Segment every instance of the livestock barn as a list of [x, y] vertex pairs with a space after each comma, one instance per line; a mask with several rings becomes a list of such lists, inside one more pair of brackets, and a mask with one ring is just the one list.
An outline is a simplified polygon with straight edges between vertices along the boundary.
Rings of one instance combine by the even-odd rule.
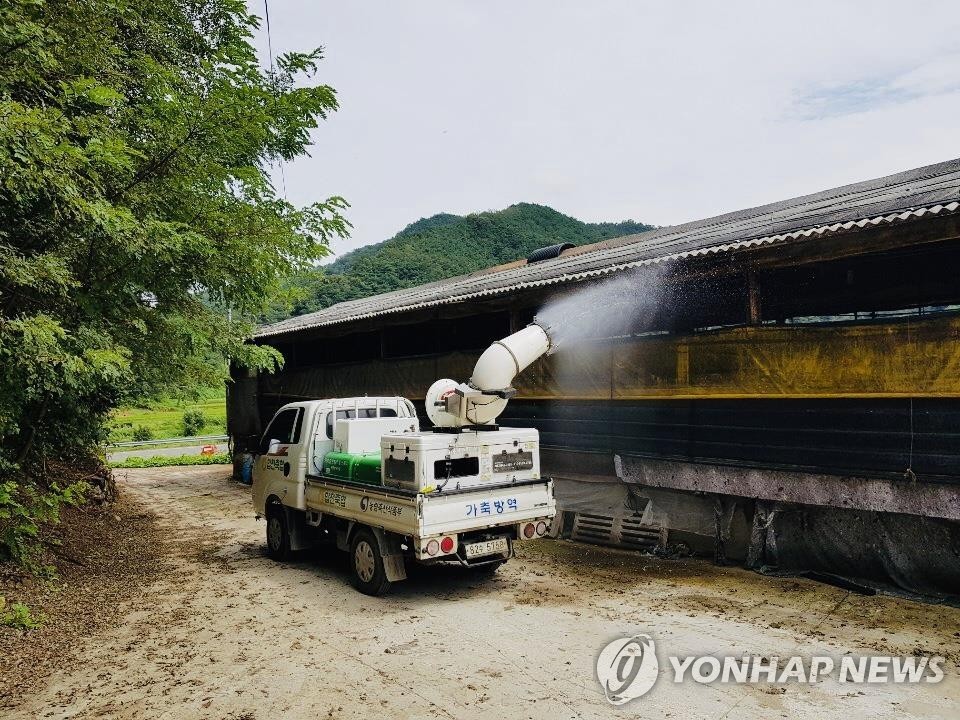
[[[228, 398], [228, 425], [236, 447], [244, 447], [283, 403], [310, 398], [400, 394], [417, 402], [424, 424], [423, 395], [435, 378], [467, 379], [478, 356], [490, 343], [524, 326], [546, 305], [579, 292], [577, 308], [591, 312], [597, 321], [522, 373], [501, 424], [536, 427], [541, 435], [544, 473], [554, 477], [562, 515], [556, 532], [582, 540], [676, 554], [696, 551], [770, 572], [796, 573], [956, 600], [960, 572], [960, 159], [785, 201], [587, 246], [551, 248], [520, 261], [439, 282], [341, 304], [260, 328], [254, 342], [276, 346], [287, 360], [282, 372], [255, 376], [236, 369]], [[604, 292], [616, 282], [615, 303]]]

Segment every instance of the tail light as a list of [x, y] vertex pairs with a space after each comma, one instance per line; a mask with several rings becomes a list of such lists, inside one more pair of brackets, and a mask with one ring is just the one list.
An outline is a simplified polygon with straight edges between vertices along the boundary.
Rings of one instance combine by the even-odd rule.
[[431, 557], [439, 555], [445, 555], [453, 553], [456, 549], [457, 545], [457, 535], [451, 535], [430, 539], [422, 547], [422, 552]]
[[542, 520], [537, 523], [536, 528], [536, 534], [541, 537], [546, 535], [548, 529], [545, 521]]
[[536, 532], [535, 524], [531, 523], [527, 523], [523, 528], [523, 534], [525, 538], [529, 539], [533, 538]]

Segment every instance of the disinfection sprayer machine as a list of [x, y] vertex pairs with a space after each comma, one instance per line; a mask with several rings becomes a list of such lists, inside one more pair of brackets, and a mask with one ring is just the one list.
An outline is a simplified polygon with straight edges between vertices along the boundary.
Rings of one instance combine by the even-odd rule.
[[262, 438], [253, 473], [253, 500], [257, 516], [267, 518], [267, 550], [279, 560], [290, 553], [327, 539], [350, 554], [354, 583], [363, 593], [380, 594], [406, 575], [406, 562], [451, 561], [491, 572], [513, 555], [513, 542], [546, 536], [555, 511], [552, 481], [541, 477], [538, 433], [535, 429], [502, 427], [496, 423], [514, 393], [513, 378], [552, 348], [546, 330], [533, 324], [491, 345], [480, 357], [468, 383], [439, 379], [426, 392], [425, 411], [434, 428], [421, 432], [413, 403], [402, 397], [360, 397], [306, 401], [285, 405], [275, 414]]

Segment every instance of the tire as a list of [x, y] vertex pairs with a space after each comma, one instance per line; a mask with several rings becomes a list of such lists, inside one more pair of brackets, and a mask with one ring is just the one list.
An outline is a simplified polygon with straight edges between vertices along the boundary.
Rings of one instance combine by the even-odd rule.
[[383, 559], [380, 552], [379, 544], [371, 531], [361, 528], [354, 535], [351, 543], [350, 556], [351, 567], [354, 587], [362, 593], [373, 596], [378, 596], [386, 593], [393, 584], [387, 579]]
[[266, 537], [267, 553], [270, 558], [277, 561], [283, 561], [289, 559], [291, 555], [289, 530], [286, 513], [281, 505], [275, 503], [268, 507], [266, 517]]

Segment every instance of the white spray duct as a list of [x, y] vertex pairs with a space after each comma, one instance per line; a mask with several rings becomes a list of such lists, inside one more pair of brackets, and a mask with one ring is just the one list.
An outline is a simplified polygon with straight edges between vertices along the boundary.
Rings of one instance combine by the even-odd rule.
[[534, 361], [550, 349], [550, 341], [543, 329], [539, 325], [531, 324], [525, 328], [499, 341], [493, 343], [481, 356], [476, 364], [469, 383], [474, 389], [490, 391], [510, 388], [514, 378]]
[[493, 423], [505, 408], [509, 399], [515, 392], [511, 386], [514, 378], [538, 358], [550, 350], [550, 340], [543, 328], [535, 323], [493, 344], [480, 356], [468, 385], [448, 379], [437, 380], [428, 390], [426, 398], [426, 410], [431, 421], [438, 427], [486, 426]]

